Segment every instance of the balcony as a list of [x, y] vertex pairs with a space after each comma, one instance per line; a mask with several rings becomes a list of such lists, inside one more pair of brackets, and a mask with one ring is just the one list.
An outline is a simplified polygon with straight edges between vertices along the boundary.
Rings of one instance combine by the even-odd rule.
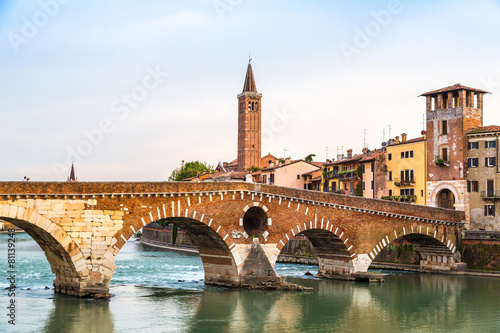
[[496, 190], [488, 190], [486, 191], [481, 191], [480, 195], [483, 200], [500, 200], [500, 191]]
[[333, 171], [326, 171], [324, 172], [323, 173], [323, 178], [326, 179], [331, 179], [336, 178], [338, 177], [338, 173]]
[[358, 180], [359, 178], [357, 170], [345, 170], [347, 171], [342, 171], [337, 174], [339, 175], [337, 175], [340, 181], [344, 182], [349, 181]]
[[394, 178], [394, 185], [397, 186], [401, 187], [402, 186], [414, 186], [415, 184], [415, 180], [413, 179], [407, 179], [403, 178], [402, 180], [399, 178]]

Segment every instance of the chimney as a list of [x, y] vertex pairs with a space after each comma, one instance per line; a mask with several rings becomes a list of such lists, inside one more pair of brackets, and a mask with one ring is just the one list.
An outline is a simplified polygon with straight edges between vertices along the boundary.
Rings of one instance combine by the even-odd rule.
[[370, 150], [366, 147], [365, 146], [362, 150], [363, 155], [364, 154], [367, 154]]
[[399, 136], [397, 136], [395, 137], [396, 141], [395, 139], [396, 144], [399, 144], [400, 143]]
[[285, 165], [292, 163], [291, 162], [291, 158], [289, 157], [287, 158], [285, 158], [284, 166]]
[[352, 149], [348, 149], [347, 152], [347, 157], [348, 159], [352, 158]]
[[406, 142], [407, 140], [407, 134], [406, 133], [402, 133], [401, 136], [401, 140], [402, 142]]
[[270, 168], [274, 168], [274, 163], [272, 162], [270, 162], [269, 165]]

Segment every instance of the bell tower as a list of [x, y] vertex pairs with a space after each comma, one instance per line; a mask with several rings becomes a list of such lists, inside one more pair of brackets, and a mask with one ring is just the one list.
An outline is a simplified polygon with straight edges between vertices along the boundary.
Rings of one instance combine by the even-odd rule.
[[257, 92], [256, 86], [250, 59], [248, 65], [243, 90], [237, 97], [238, 99], [238, 153], [237, 157], [238, 163], [238, 171], [244, 171], [253, 166], [260, 167], [261, 161], [261, 102], [262, 94]]

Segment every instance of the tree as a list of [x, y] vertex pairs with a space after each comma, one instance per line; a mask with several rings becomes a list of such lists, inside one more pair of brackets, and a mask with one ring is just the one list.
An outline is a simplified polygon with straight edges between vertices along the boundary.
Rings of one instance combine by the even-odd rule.
[[181, 181], [187, 178], [194, 177], [199, 174], [203, 174], [203, 172], [211, 173], [214, 171], [214, 167], [206, 164], [206, 162], [203, 163], [199, 161], [195, 161], [184, 163], [183, 159], [180, 167], [175, 169], [171, 174], [168, 179], [170, 181]]
[[304, 161], [308, 162], [312, 162], [314, 157], [317, 155], [314, 154], [311, 154], [307, 155], [304, 159]]
[[178, 231], [178, 226], [174, 223], [173, 222], [168, 220], [169, 219], [162, 219], [156, 222], [158, 223], [158, 224], [165, 227], [171, 224], [172, 224], [172, 228], [171, 241], [172, 246], [174, 246], [176, 242]]
[[252, 165], [251, 167], [247, 168], [247, 171], [252, 173], [258, 171], [259, 171], [262, 169], [258, 167]]

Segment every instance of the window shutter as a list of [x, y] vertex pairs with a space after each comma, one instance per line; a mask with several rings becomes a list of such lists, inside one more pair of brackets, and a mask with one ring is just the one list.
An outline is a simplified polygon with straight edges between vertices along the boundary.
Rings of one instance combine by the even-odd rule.
[[467, 192], [471, 192], [471, 182], [469, 181], [467, 181]]
[[471, 147], [471, 142], [468, 142], [468, 148], [470, 151]]
[[496, 166], [496, 157], [492, 157], [492, 166]]
[[492, 141], [492, 147], [495, 148], [496, 146], [496, 141]]
[[400, 181], [404, 181], [404, 171], [401, 171], [400, 174]]
[[485, 141], [485, 148], [488, 148], [488, 141]]
[[468, 158], [468, 166], [470, 169], [471, 165], [471, 158]]
[[485, 166], [489, 166], [488, 163], [488, 157], [485, 157]]
[[478, 163], [479, 159], [480, 158], [475, 158], [475, 167], [478, 167], [479, 165], [479, 161]]
[[492, 210], [491, 208], [492, 212], [491, 211], [493, 217], [494, 215], [495, 217], [495, 205], [493, 205], [491, 206]]
[[486, 204], [484, 207], [484, 216], [488, 216], [487, 215], [488, 206]]

